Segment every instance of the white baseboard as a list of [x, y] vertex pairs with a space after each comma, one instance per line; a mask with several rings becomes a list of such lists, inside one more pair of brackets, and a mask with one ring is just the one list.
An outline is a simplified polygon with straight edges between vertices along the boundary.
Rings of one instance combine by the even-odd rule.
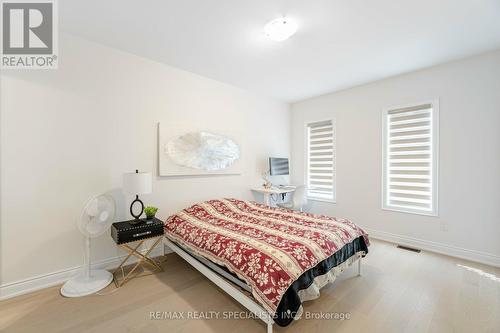
[[401, 235], [394, 234], [387, 232], [374, 230], [369, 228], [362, 228], [368, 233], [371, 238], [378, 239], [389, 242], [429, 251], [463, 259], [489, 265], [496, 267], [500, 267], [500, 256], [479, 251], [467, 249], [450, 245], [429, 241]]
[[[455, 257], [485, 264], [497, 267], [500, 267], [500, 256], [487, 253], [429, 241], [366, 228], [364, 228], [371, 238], [378, 239], [389, 242], [408, 246]], [[32, 292], [64, 283], [70, 278], [79, 273], [83, 266], [78, 266], [25, 279], [18, 281], [0, 285], [0, 300], [3, 300]], [[127, 255], [123, 255], [101, 260], [92, 264], [92, 269], [112, 269], [118, 266], [122, 259]], [[149, 254], [153, 257], [172, 252], [167, 246], [158, 246]], [[131, 259], [130, 264], [137, 260]]]
[[[62, 284], [72, 277], [78, 274], [83, 269], [83, 265], [37, 276], [22, 280], [0, 285], [0, 300], [3, 300], [32, 292], [57, 285]], [[102, 260], [92, 263], [92, 269], [105, 269], [110, 270], [118, 266], [126, 256], [126, 254]], [[150, 253], [150, 257], [154, 257], [163, 255], [163, 246], [158, 246]], [[128, 263], [132, 263], [137, 262], [137, 258], [134, 257], [129, 259]], [[142, 251], [144, 255], [146, 251]]]

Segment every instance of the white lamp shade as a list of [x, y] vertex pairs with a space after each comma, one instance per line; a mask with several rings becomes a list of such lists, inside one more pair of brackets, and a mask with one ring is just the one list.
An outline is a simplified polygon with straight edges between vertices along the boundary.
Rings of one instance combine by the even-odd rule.
[[149, 172], [141, 172], [137, 173], [128, 173], [124, 174], [123, 181], [123, 188], [125, 192], [136, 195], [141, 194], [147, 194], [152, 193], [152, 174]]

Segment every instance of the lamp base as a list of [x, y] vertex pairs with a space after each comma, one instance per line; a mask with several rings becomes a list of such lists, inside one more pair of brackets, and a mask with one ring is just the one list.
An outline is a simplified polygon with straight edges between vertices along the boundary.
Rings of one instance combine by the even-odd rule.
[[[131, 215], [136, 219], [134, 220], [139, 220], [139, 219], [142, 214], [144, 210], [144, 206], [143, 202], [139, 199], [138, 195], [136, 195], [136, 199], [133, 201], [132, 202], [130, 206], [130, 211]], [[133, 207], [135, 203], [139, 203], [141, 207], [139, 214], [134, 214], [134, 212]], [[136, 222], [139, 223], [140, 221]]]

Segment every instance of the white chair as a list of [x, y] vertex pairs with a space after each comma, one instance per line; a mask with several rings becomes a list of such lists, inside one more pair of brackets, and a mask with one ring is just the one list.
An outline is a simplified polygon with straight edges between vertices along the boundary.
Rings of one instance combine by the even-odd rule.
[[307, 193], [305, 185], [301, 185], [296, 187], [295, 191], [294, 191], [291, 199], [287, 202], [278, 204], [279, 207], [295, 210], [299, 210], [302, 211], [304, 206], [307, 204]]

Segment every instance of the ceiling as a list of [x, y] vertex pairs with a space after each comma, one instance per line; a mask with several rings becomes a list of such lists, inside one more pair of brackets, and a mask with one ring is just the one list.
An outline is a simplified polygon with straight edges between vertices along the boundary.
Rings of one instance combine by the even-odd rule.
[[[287, 1], [271, 0], [150, 0], [146, 1], [128, 0], [65, 0], [59, 2], [59, 18], [61, 30], [113, 47], [284, 101], [292, 102], [434, 65], [500, 48], [500, 0], [291, 0]], [[299, 26], [298, 33], [282, 43], [267, 40], [262, 33], [264, 25], [270, 20], [283, 15], [295, 19]]]

